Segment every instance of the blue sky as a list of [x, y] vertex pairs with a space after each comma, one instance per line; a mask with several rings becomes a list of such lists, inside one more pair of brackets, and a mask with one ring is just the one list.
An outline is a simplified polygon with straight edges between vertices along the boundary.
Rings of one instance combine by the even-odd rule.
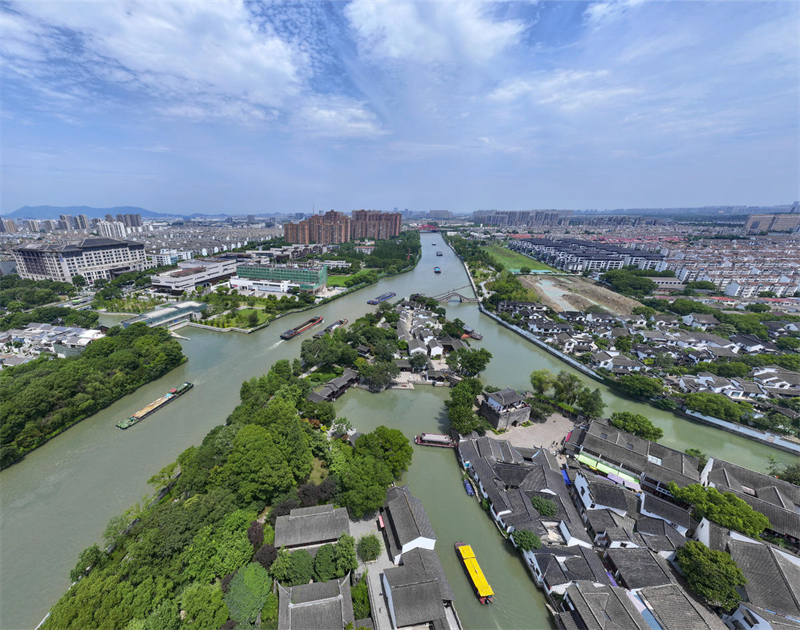
[[606, 208], [790, 203], [799, 198], [800, 2], [602, 0], [598, 2], [400, 2], [270, 3], [217, 0], [210, 2], [0, 2], [1, 212], [10, 212], [23, 205], [138, 205], [155, 211], [247, 213], [365, 208], [455, 209]]

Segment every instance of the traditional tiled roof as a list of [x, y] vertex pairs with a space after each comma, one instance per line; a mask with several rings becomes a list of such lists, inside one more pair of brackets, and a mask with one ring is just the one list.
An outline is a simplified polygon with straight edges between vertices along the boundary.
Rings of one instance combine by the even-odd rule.
[[349, 533], [349, 520], [347, 510], [343, 508], [335, 508], [330, 504], [306, 508], [297, 508], [291, 511], [289, 515], [278, 517], [275, 526], [275, 543], [276, 548], [315, 545], [338, 539], [342, 534]]
[[629, 589], [635, 589], [672, 583], [673, 578], [663, 559], [649, 550], [642, 548], [614, 548], [607, 551], [608, 558], [619, 573], [620, 578]]
[[656, 619], [663, 630], [727, 630], [727, 626], [715, 615], [694, 599], [676, 584], [670, 584], [661, 586], [642, 589], [638, 594], [649, 603], [650, 611]]
[[279, 596], [279, 611], [278, 630], [341, 630], [354, 621], [352, 602], [348, 575], [341, 579], [292, 587], [278, 586]]
[[420, 537], [435, 539], [435, 533], [422, 504], [421, 500], [411, 494], [407, 486], [389, 488], [384, 508], [389, 517], [387, 525], [391, 528], [390, 542], [396, 543], [399, 550], [404, 545]]
[[568, 588], [565, 594], [572, 604], [573, 609], [559, 614], [559, 619], [568, 630], [652, 630], [648, 624], [638, 611], [637, 607], [629, 596], [624, 588], [608, 586], [598, 586], [589, 581], [579, 581]]
[[772, 546], [730, 539], [727, 543], [731, 556], [748, 581], [742, 588], [746, 595], [745, 599], [751, 603], [777, 613], [795, 618], [800, 620], [800, 568]]

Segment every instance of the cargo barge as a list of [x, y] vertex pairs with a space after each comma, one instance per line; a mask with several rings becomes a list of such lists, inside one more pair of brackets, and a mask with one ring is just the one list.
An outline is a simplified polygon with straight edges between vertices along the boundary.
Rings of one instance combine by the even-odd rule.
[[396, 293], [390, 292], [381, 295], [375, 298], [368, 300], [367, 303], [371, 305], [376, 305], [389, 299], [396, 296]]
[[455, 548], [456, 552], [467, 574], [475, 592], [481, 604], [493, 603], [493, 591], [487, 581], [478, 563], [471, 546], [463, 542], [455, 542]]
[[422, 433], [422, 434], [415, 436], [415, 443], [419, 445], [431, 446], [447, 448], [456, 448], [456, 443], [449, 435], [426, 433]]
[[314, 318], [313, 318], [302, 324], [285, 332], [280, 335], [281, 339], [288, 340], [293, 338], [299, 335], [313, 327], [323, 322], [323, 316], [319, 316]]
[[117, 427], [124, 430], [134, 425], [183, 394], [192, 388], [193, 384], [189, 382], [185, 382], [179, 388], [171, 389], [168, 393], [145, 407], [128, 418], [117, 423]]
[[321, 331], [315, 333], [313, 337], [316, 339], [322, 338], [324, 336], [331, 333], [338, 328], [343, 326], [348, 323], [348, 319], [340, 319], [335, 322]]
[[434, 267], [434, 273], [439, 274], [441, 273], [441, 271], [440, 267], [436, 266], [438, 267]]

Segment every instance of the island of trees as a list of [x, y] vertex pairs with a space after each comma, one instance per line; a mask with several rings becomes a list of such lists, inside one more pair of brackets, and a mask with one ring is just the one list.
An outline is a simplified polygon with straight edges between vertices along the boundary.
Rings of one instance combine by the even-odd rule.
[[[118, 326], [110, 329], [106, 337], [94, 341], [80, 355], [63, 359], [43, 354], [37, 360], [0, 371], [0, 467], [10, 465], [41, 444], [81, 420], [104, 408], [144, 384], [161, 377], [185, 360], [180, 344], [165, 329], [148, 327], [141, 322], [124, 329]], [[33, 314], [15, 314], [12, 318], [33, 316], [38, 311], [68, 311], [67, 318], [98, 320], [96, 312], [88, 314], [64, 308], [34, 309]]]
[[[305, 398], [313, 383], [297, 376], [288, 360], [276, 362], [266, 375], [243, 383], [240, 403], [223, 424], [211, 430], [200, 445], [189, 448], [150, 481], [156, 490], [164, 491], [159, 501], [146, 500], [108, 523], [102, 549], [97, 544], [82, 552], [70, 577], [78, 582], [55, 604], [43, 628], [49, 630], [116, 628], [128, 630], [183, 629], [250, 627], [260, 614], [261, 628], [277, 628], [278, 601], [272, 585], [275, 580], [285, 584], [301, 584], [343, 576], [357, 567], [357, 554], [367, 561], [380, 553], [380, 541], [373, 536], [356, 541], [347, 535], [320, 549], [313, 559], [305, 550], [291, 552], [274, 548], [274, 522], [294, 508], [330, 503], [345, 507], [354, 518], [376, 511], [385, 500], [387, 488], [411, 464], [412, 446], [400, 431], [382, 426], [358, 437], [354, 445], [343, 439], [328, 437], [325, 423], [335, 423], [330, 403], [310, 404]], [[370, 609], [364, 581], [351, 589], [357, 619], [366, 617]]]

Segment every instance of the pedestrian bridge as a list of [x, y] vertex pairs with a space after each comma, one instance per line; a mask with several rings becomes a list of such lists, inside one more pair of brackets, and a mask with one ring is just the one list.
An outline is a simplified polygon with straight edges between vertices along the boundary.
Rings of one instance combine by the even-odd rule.
[[430, 296], [433, 299], [441, 303], [444, 303], [456, 300], [460, 302], [476, 303], [479, 301], [477, 297], [470, 297], [461, 293], [461, 291], [467, 289], [469, 293], [474, 294], [474, 293], [470, 284], [455, 288], [436, 295]]

